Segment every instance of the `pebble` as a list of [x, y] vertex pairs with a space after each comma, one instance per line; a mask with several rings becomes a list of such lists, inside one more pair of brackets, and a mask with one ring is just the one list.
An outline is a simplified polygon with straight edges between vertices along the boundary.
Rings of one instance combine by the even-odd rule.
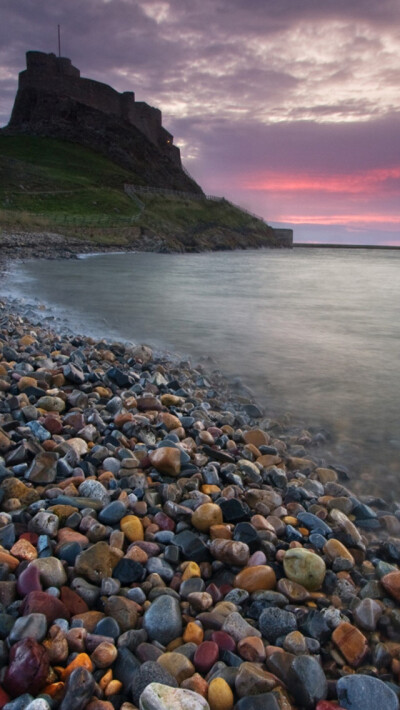
[[347, 710], [376, 710], [376, 708], [385, 708], [385, 710], [398, 710], [399, 706], [399, 701], [397, 696], [393, 689], [377, 678], [362, 674], [357, 674], [340, 677], [337, 683], [337, 694], [340, 705]]
[[310, 591], [314, 591], [320, 589], [325, 578], [326, 566], [322, 558], [316, 554], [304, 548], [295, 548], [287, 551], [283, 560], [283, 564], [286, 577], [295, 582], [301, 585]]
[[311, 710], [333, 710], [336, 686], [342, 708], [366, 710], [371, 696], [375, 707], [397, 708], [399, 615], [396, 605], [400, 598], [400, 525], [396, 504], [351, 494], [309, 445], [318, 439], [282, 420], [279, 424], [263, 418], [255, 407], [232, 393], [220, 375], [212, 376], [147, 349], [51, 333], [3, 310], [0, 326], [0, 376], [5, 386], [0, 393], [0, 660], [3, 668], [0, 698], [15, 710], [31, 705], [32, 710], [131, 710], [146, 703], [146, 688], [159, 683], [165, 698], [151, 696], [158, 707], [209, 707], [213, 710], [290, 710], [295, 706]]
[[176, 689], [154, 682], [147, 686], [140, 697], [139, 710], [173, 710], [201, 710], [211, 710], [208, 702], [199, 694], [186, 689]]
[[166, 687], [178, 688], [178, 684], [175, 678], [157, 662], [147, 661], [134, 671], [133, 675], [130, 679], [130, 690], [134, 704], [138, 706], [143, 692], [147, 687], [153, 683]]
[[274, 643], [280, 636], [285, 636], [293, 631], [297, 631], [297, 624], [295, 615], [291, 612], [275, 607], [265, 608], [259, 618], [259, 626], [263, 637]]
[[234, 586], [245, 590], [250, 593], [260, 590], [265, 589], [265, 590], [274, 589], [276, 585], [276, 576], [274, 570], [270, 567], [266, 565], [256, 565], [245, 568], [236, 575], [234, 581]]
[[317, 702], [326, 698], [328, 691], [328, 685], [326, 677], [317, 659], [311, 656], [302, 655], [295, 658], [292, 663], [288, 675], [288, 683], [297, 703], [301, 706], [308, 710], [312, 710]]
[[173, 640], [181, 636], [182, 630], [182, 618], [179, 604], [177, 600], [167, 595], [156, 597], [144, 615], [143, 626], [151, 640], [155, 640], [164, 645], [168, 645]]

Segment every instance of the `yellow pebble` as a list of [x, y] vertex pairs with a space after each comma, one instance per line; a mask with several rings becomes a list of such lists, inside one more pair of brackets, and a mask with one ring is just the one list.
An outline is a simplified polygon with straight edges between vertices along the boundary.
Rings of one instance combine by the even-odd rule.
[[144, 535], [143, 526], [141, 521], [138, 516], [132, 515], [127, 515], [122, 518], [120, 522], [120, 528], [124, 533], [129, 542], [144, 541]]
[[298, 524], [298, 520], [296, 517], [292, 516], [284, 516], [283, 518], [283, 522], [288, 525], [297, 526]]
[[201, 577], [201, 572], [200, 568], [198, 564], [192, 561], [190, 561], [186, 564], [182, 577], [182, 581], [184, 581], [194, 577]]
[[221, 678], [214, 678], [210, 683], [208, 689], [208, 702], [210, 706], [210, 710], [232, 710], [234, 703], [234, 697], [231, 688], [225, 680]]

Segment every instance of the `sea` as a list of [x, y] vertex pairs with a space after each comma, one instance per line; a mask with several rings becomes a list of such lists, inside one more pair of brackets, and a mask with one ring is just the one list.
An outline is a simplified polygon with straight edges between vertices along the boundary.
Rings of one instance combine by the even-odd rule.
[[296, 247], [292, 250], [256, 250], [193, 254], [124, 253], [86, 255], [74, 260], [34, 260], [12, 265], [1, 290], [9, 296], [24, 299], [25, 304], [39, 310], [41, 322], [94, 337], [148, 344], [159, 350], [169, 350], [208, 369], [220, 369], [235, 385], [239, 382], [248, 388], [270, 421], [285, 422], [315, 442], [306, 453], [323, 465], [340, 465], [352, 481], [347, 485], [358, 492], [400, 500], [400, 251]]

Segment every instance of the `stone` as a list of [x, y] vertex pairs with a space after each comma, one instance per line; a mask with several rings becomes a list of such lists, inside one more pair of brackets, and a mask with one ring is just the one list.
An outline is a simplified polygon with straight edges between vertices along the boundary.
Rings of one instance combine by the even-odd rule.
[[247, 591], [250, 593], [260, 590], [270, 590], [275, 588], [276, 584], [276, 576], [274, 570], [270, 567], [266, 565], [253, 565], [255, 566], [245, 568], [236, 575], [234, 581], [234, 586]]
[[242, 542], [222, 539], [216, 539], [212, 541], [209, 549], [213, 557], [229, 566], [245, 566], [247, 563], [250, 556], [250, 551], [248, 545]]
[[105, 669], [109, 667], [113, 664], [117, 657], [118, 651], [115, 645], [110, 642], [104, 641], [99, 644], [91, 654], [91, 660], [97, 668]]
[[361, 601], [354, 610], [353, 615], [354, 615], [354, 619], [358, 627], [367, 631], [374, 631], [380, 618], [383, 613], [383, 608], [381, 604], [374, 600], [369, 598], [366, 598]]
[[120, 521], [126, 514], [126, 506], [121, 500], [113, 501], [101, 509], [98, 515], [98, 520], [105, 525], [117, 525]]
[[177, 689], [154, 682], [153, 682], [144, 690], [140, 698], [139, 709], [142, 710], [211, 710], [208, 702], [200, 695], [192, 691], [180, 688]]
[[[235, 710], [282, 710], [282, 707], [279, 703], [276, 695], [271, 692], [254, 695], [241, 698], [235, 705]], [[286, 704], [285, 709], [289, 707]]]
[[284, 570], [287, 578], [301, 585], [310, 591], [316, 591], [321, 587], [325, 577], [326, 567], [325, 563], [321, 557], [314, 553], [304, 548], [294, 548], [288, 550], [285, 554], [283, 561]]
[[108, 493], [106, 488], [99, 481], [90, 479], [84, 481], [79, 487], [79, 494], [84, 497], [91, 498], [102, 501], [108, 500]]
[[10, 554], [20, 560], [32, 561], [32, 560], [37, 558], [38, 554], [36, 549], [28, 540], [24, 539], [20, 539], [11, 547]]
[[132, 515], [128, 515], [123, 517], [120, 521], [120, 527], [127, 539], [131, 542], [135, 542], [144, 539], [144, 532], [142, 523], [139, 517]]
[[295, 603], [299, 603], [303, 602], [309, 598], [310, 594], [307, 589], [303, 586], [293, 581], [286, 578], [281, 578], [277, 585], [277, 590], [288, 598], [290, 602]]
[[65, 695], [58, 710], [83, 710], [92, 696], [95, 685], [95, 680], [89, 670], [83, 667], [76, 667], [69, 677], [67, 682]]
[[24, 615], [33, 614], [37, 614], [44, 615], [48, 624], [50, 624], [57, 619], [69, 619], [70, 614], [68, 610], [61, 600], [51, 594], [47, 594], [46, 592], [36, 591], [28, 593], [23, 603], [23, 611]]
[[338, 540], [332, 538], [326, 542], [323, 548], [323, 551], [327, 558], [332, 561], [339, 557], [349, 560], [354, 567], [355, 562], [354, 558], [346, 547]]
[[400, 602], [400, 571], [393, 571], [395, 572], [390, 572], [381, 578], [380, 582], [386, 591], [395, 599]]
[[8, 638], [11, 645], [16, 642], [29, 637], [39, 642], [40, 642], [45, 638], [47, 631], [47, 620], [45, 615], [40, 613], [31, 613], [26, 616], [19, 617], [16, 621]]
[[163, 595], [156, 598], [144, 615], [143, 622], [143, 627], [147, 632], [151, 641], [157, 641], [165, 646], [175, 639], [181, 636], [182, 632], [182, 618], [179, 603], [175, 598], [165, 595]]
[[207, 697], [210, 708], [210, 710], [232, 710], [234, 703], [234, 696], [228, 683], [222, 678], [214, 678], [209, 684]]
[[266, 433], [260, 429], [253, 429], [247, 431], [243, 433], [243, 439], [246, 444], [251, 444], [258, 448], [262, 446], [268, 445], [269, 441], [269, 437], [267, 433]]
[[45, 648], [32, 638], [26, 638], [14, 644], [10, 651], [9, 665], [5, 675], [3, 684], [6, 691], [13, 697], [19, 696], [24, 693], [29, 693], [36, 695], [44, 687], [49, 669], [49, 661]]
[[199, 644], [194, 655], [193, 662], [196, 669], [198, 671], [202, 674], [206, 674], [217, 661], [219, 657], [220, 648], [214, 641], [204, 641]]
[[114, 568], [117, 564], [120, 558], [110, 547], [106, 542], [100, 541], [80, 553], [76, 559], [75, 564], [75, 571], [77, 575], [81, 575], [91, 581], [100, 584], [103, 577], [111, 577]]
[[64, 411], [66, 405], [65, 404], [64, 400], [59, 397], [55, 396], [46, 395], [39, 398], [36, 404], [38, 408], [51, 412], [56, 412], [60, 413], [60, 412]]
[[271, 691], [278, 683], [277, 678], [271, 673], [263, 669], [257, 664], [249, 662], [243, 662], [240, 666], [235, 681], [235, 687], [238, 698], [250, 695], [256, 695]]
[[157, 663], [165, 670], [174, 677], [179, 685], [186, 679], [194, 675], [195, 671], [195, 667], [191, 661], [182, 653], [168, 652], [163, 654], [157, 659]]
[[55, 537], [57, 533], [59, 525], [59, 521], [58, 517], [54, 514], [46, 511], [40, 511], [35, 515], [29, 523], [28, 527], [29, 531], [35, 532], [39, 535], [43, 534], [51, 537]]
[[134, 704], [139, 706], [140, 697], [147, 686], [154, 682], [158, 685], [168, 686], [174, 688], [178, 687], [177, 680], [159, 664], [157, 662], [147, 661], [136, 669], [131, 679], [130, 690]]
[[17, 585], [17, 590], [20, 596], [24, 596], [28, 594], [32, 591], [42, 591], [42, 585], [40, 580], [40, 576], [39, 569], [34, 566], [28, 565], [21, 573], [18, 578]]
[[249, 624], [238, 612], [231, 612], [226, 618], [222, 626], [222, 630], [237, 642], [248, 636], [252, 636], [261, 637], [261, 632], [257, 629]]
[[204, 503], [197, 508], [192, 515], [191, 522], [194, 527], [202, 532], [208, 532], [211, 526], [222, 524], [223, 520], [223, 517], [221, 509], [218, 505], [211, 503]]
[[59, 457], [57, 453], [53, 452], [44, 452], [36, 455], [36, 456], [25, 475], [26, 479], [36, 484], [44, 484], [51, 483], [55, 480], [57, 471], [57, 462]]
[[1, 485], [1, 489], [4, 493], [4, 499], [6, 500], [15, 498], [20, 500], [23, 506], [32, 504], [39, 499], [39, 495], [35, 489], [28, 486], [18, 479], [14, 477], [11, 477], [4, 480]]
[[385, 683], [377, 678], [368, 675], [360, 674], [342, 676], [337, 682], [337, 693], [340, 706], [346, 710], [375, 710], [382, 707], [386, 710], [398, 710], [399, 706], [399, 701], [395, 691]]
[[62, 562], [56, 557], [51, 556], [49, 557], [39, 558], [31, 562], [29, 566], [32, 566], [38, 569], [41, 583], [46, 587], [60, 587], [67, 582], [67, 576]]
[[111, 595], [104, 604], [105, 613], [112, 617], [118, 624], [122, 633], [128, 630], [136, 627], [138, 615], [139, 606], [133, 601], [124, 597], [116, 595]]
[[359, 666], [368, 651], [368, 643], [366, 637], [356, 627], [349, 623], [343, 622], [336, 627], [332, 634], [332, 640], [345, 658], [348, 663], [353, 667]]
[[297, 624], [295, 615], [293, 613], [277, 607], [272, 607], [264, 609], [259, 618], [259, 627], [263, 637], [274, 643], [279, 636], [284, 636], [297, 629]]
[[260, 638], [256, 637], [245, 637], [238, 642], [237, 647], [237, 653], [246, 661], [258, 663], [262, 663], [265, 661], [266, 655], [264, 644]]
[[156, 449], [149, 454], [149, 460], [156, 470], [162, 473], [175, 477], [179, 475], [181, 468], [181, 459], [180, 450], [176, 448], [166, 446], [162, 448]]
[[328, 683], [324, 672], [317, 660], [312, 656], [302, 655], [295, 658], [291, 665], [288, 676], [288, 685], [297, 703], [306, 710], [313, 710], [317, 702], [326, 698], [328, 691]]

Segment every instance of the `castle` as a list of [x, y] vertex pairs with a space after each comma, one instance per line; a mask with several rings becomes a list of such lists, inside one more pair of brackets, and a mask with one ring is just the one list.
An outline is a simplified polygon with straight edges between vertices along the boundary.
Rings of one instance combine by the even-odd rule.
[[134, 92], [118, 92], [106, 84], [90, 79], [81, 77], [79, 69], [73, 66], [70, 59], [38, 51], [27, 51], [26, 56], [27, 69], [19, 73], [19, 87], [9, 126], [11, 128], [31, 121], [30, 103], [23, 100], [24, 93], [33, 91], [49, 93], [60, 98], [67, 97], [85, 106], [95, 109], [108, 116], [123, 120], [139, 130], [154, 145], [177, 165], [181, 167], [180, 149], [173, 145], [173, 137], [162, 125], [161, 111], [143, 102], [135, 101]]

